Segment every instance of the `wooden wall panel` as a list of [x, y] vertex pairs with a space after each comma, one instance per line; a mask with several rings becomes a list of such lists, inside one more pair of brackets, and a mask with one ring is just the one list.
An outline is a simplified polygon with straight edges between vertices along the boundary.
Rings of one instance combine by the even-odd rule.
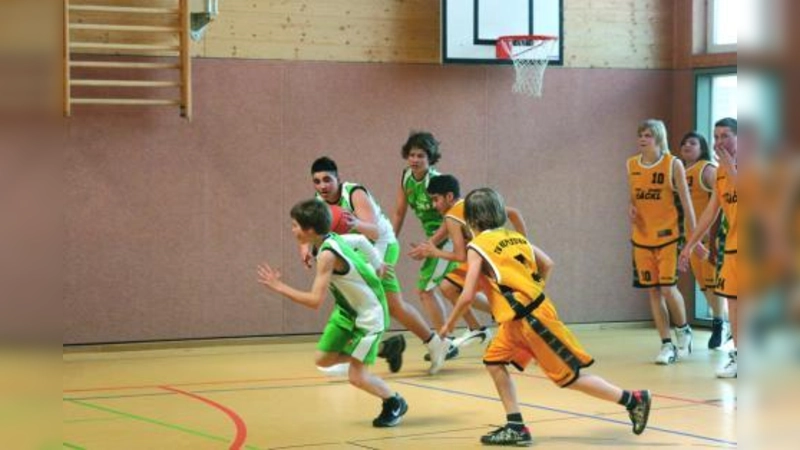
[[565, 66], [570, 67], [657, 68], [670, 68], [672, 64], [673, 34], [673, 2], [660, 0], [564, 0]]
[[227, 0], [220, 3], [220, 15], [209, 27], [205, 41], [205, 56], [268, 59], [388, 62], [439, 62], [439, 2], [427, 0], [335, 0], [331, 1], [307, 0]]
[[[225, 0], [220, 2], [220, 15], [209, 27], [203, 42], [196, 44], [195, 54], [199, 56], [229, 58], [373, 62], [434, 63], [440, 62], [440, 1], [429, 0]], [[672, 65], [673, 2], [661, 0], [565, 0], [565, 67], [668, 68]]]

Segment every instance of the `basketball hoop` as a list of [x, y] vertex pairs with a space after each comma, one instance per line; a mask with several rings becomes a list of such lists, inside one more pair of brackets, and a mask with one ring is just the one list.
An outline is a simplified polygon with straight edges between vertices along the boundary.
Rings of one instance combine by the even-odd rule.
[[518, 35], [514, 36], [502, 36], [497, 39], [496, 46], [496, 55], [498, 59], [511, 59], [515, 69], [516, 78], [511, 91], [533, 97], [541, 97], [542, 93], [544, 73], [559, 39], [555, 36], [537, 35]]

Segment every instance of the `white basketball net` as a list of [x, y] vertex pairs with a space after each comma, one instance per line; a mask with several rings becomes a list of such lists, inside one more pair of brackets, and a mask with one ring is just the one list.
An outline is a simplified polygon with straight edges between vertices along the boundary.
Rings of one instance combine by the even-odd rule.
[[512, 90], [515, 93], [527, 95], [531, 97], [541, 97], [543, 88], [543, 80], [544, 74], [549, 62], [557, 41], [556, 39], [551, 39], [547, 40], [533, 40], [511, 41], [511, 52], [509, 52], [515, 69], [516, 77]]

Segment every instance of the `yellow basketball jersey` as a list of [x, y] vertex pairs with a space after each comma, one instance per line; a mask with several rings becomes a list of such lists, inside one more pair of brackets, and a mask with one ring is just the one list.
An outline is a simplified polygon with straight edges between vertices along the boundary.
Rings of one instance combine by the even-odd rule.
[[467, 224], [465, 217], [465, 206], [464, 199], [460, 199], [448, 209], [445, 215], [445, 218], [449, 218], [454, 220], [458, 222], [462, 225], [462, 231], [467, 242], [471, 240], [473, 235], [472, 231]]
[[717, 172], [716, 185], [716, 194], [723, 211], [728, 222], [728, 229], [725, 244], [725, 253], [736, 253], [738, 250], [738, 228], [737, 219], [738, 201], [736, 187], [733, 181], [723, 167], [720, 167]]
[[493, 317], [499, 324], [515, 319], [516, 313], [509, 300], [509, 296], [513, 296], [512, 300], [520, 303], [523, 307], [532, 304], [543, 292], [543, 283], [539, 280], [538, 270], [532, 246], [524, 236], [514, 231], [502, 228], [480, 232], [468, 245], [468, 249], [473, 249], [479, 253], [484, 261], [484, 270], [489, 277], [493, 279], [502, 295], [490, 295], [490, 305]]
[[713, 186], [707, 186], [703, 180], [702, 174], [707, 166], [716, 166], [712, 163], [704, 160], [699, 160], [691, 166], [686, 169], [686, 177], [692, 201], [693, 208], [696, 219], [702, 214], [708, 204], [713, 193]]
[[634, 245], [642, 247], [657, 248], [676, 242], [682, 235], [682, 212], [679, 200], [673, 184], [673, 162], [675, 158], [670, 152], [664, 152], [661, 158], [654, 164], [647, 166], [641, 163], [641, 155], [637, 155], [628, 159], [627, 163], [631, 200], [638, 213], [638, 219], [632, 227], [632, 241]]

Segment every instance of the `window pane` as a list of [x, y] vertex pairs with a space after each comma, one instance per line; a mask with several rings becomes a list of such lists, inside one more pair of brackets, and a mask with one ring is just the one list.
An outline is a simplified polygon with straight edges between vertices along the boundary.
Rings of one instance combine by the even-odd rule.
[[737, 42], [738, 24], [737, 17], [738, 0], [714, 0], [713, 15], [713, 24], [712, 45], [716, 46], [721, 45], [735, 45]]
[[711, 100], [711, 118], [713, 122], [725, 117], [738, 118], [737, 89], [737, 75], [733, 74], [731, 75], [720, 75], [712, 77]]

